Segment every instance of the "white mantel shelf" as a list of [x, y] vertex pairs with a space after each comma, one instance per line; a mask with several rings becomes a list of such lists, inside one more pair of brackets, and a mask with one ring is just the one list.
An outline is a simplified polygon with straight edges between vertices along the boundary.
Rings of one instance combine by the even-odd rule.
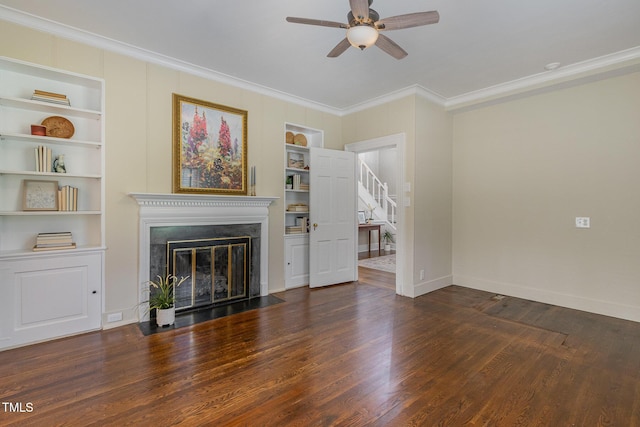
[[170, 194], [164, 193], [129, 193], [138, 203], [141, 206], [168, 207], [252, 207], [267, 207], [274, 201], [279, 197], [253, 196], [209, 195], [201, 194], [182, 194], [174, 193]]

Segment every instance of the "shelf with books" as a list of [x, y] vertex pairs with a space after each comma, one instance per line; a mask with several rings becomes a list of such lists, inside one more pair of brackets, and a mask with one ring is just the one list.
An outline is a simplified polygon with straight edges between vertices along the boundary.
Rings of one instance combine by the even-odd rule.
[[324, 144], [324, 131], [289, 123], [285, 123], [284, 129], [285, 133], [284, 174], [284, 212], [285, 252], [285, 289], [300, 286], [308, 283], [308, 261], [309, 223], [314, 210], [309, 205], [312, 188], [310, 188], [310, 154], [312, 147], [322, 148]]
[[[0, 56], [0, 195], [0, 280], [6, 284], [9, 297], [0, 302], [0, 311], [12, 318], [20, 319], [18, 313], [53, 303], [61, 302], [55, 318], [42, 317], [37, 324], [24, 325], [19, 322], [4, 329], [0, 349], [96, 329], [101, 327], [102, 292], [104, 288], [105, 226], [105, 173], [104, 80]], [[47, 246], [38, 236], [61, 231], [71, 233], [73, 241], [57, 246]], [[45, 283], [50, 291], [25, 294], [14, 286], [36, 286]], [[77, 307], [69, 306], [68, 301], [74, 301], [83, 307], [84, 316], [76, 317]], [[47, 301], [46, 295], [64, 296], [65, 301]], [[26, 276], [31, 277], [26, 283], [22, 278]]]

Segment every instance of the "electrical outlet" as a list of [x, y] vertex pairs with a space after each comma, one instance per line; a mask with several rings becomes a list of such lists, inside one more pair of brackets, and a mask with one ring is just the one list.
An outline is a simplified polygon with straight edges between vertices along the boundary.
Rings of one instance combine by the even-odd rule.
[[424, 280], [425, 276], [425, 270], [423, 269], [421, 269], [419, 273], [420, 279], [420, 280]]
[[575, 224], [576, 228], [590, 228], [590, 217], [576, 217], [575, 220]]
[[122, 321], [123, 316], [122, 312], [118, 312], [116, 313], [112, 313], [107, 316], [107, 321], [109, 322], [113, 322]]

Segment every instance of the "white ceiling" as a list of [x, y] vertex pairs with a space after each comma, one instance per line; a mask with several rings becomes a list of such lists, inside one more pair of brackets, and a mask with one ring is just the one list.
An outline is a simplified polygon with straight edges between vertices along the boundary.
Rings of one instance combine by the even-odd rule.
[[[0, 19], [24, 24], [70, 38], [82, 37], [90, 43], [146, 56], [165, 63], [198, 70], [203, 73], [249, 85], [339, 112], [408, 90], [419, 90], [446, 106], [453, 107], [471, 100], [481, 100], [529, 86], [601, 70], [638, 69], [640, 62], [640, 0], [375, 0], [371, 7], [383, 17], [436, 9], [440, 14], [439, 24], [394, 31], [384, 33], [409, 52], [405, 59], [396, 60], [375, 47], [361, 51], [352, 47], [337, 58], [326, 58], [327, 53], [345, 37], [345, 30], [289, 23], [284, 18], [292, 16], [345, 22], [350, 3], [346, 0], [235, 0], [0, 0]], [[561, 68], [546, 72], [544, 65], [559, 61]]]

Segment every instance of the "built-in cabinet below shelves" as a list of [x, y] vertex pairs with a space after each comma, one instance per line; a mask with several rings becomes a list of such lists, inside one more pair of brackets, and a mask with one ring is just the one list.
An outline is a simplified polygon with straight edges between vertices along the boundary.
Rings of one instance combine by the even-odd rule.
[[310, 150], [314, 147], [322, 148], [324, 144], [324, 139], [323, 131], [289, 123], [285, 123], [285, 157], [284, 162], [285, 180], [284, 198], [285, 252], [285, 288], [289, 289], [309, 284], [309, 220], [311, 212], [309, 193], [314, 190], [310, 186], [309, 176], [310, 162]]
[[[4, 297], [0, 299], [0, 349], [96, 329], [101, 326], [102, 295], [104, 286], [105, 213], [104, 148], [104, 80], [4, 57], [0, 57], [0, 203], [0, 286]], [[24, 180], [39, 181], [57, 181], [58, 187], [71, 186], [78, 189], [77, 210], [70, 211], [48, 210], [23, 210]], [[73, 123], [74, 133], [70, 138], [31, 135], [31, 124], [39, 124], [49, 116], [61, 116]], [[34, 252], [33, 249], [38, 233], [71, 232], [77, 248]], [[66, 173], [37, 171], [35, 152], [40, 145], [51, 150], [51, 160], [63, 154]], [[66, 95], [70, 102], [70, 106], [31, 99], [36, 89]]]

